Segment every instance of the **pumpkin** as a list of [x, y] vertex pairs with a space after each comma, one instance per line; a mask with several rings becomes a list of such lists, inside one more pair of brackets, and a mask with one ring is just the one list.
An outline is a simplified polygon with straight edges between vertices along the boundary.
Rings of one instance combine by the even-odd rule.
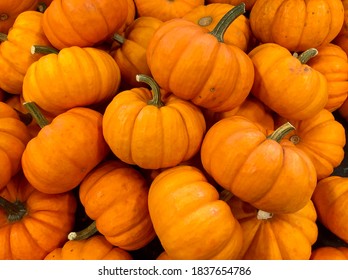
[[42, 24], [43, 29], [45, 34], [53, 46], [58, 49], [75, 46], [82, 47], [92, 47], [105, 41], [121, 28], [126, 22], [128, 14], [128, 0], [120, 0], [116, 1], [112, 0], [61, 0], [59, 1], [53, 1], [47, 8], [44, 13]]
[[296, 145], [296, 147], [305, 152], [311, 159], [317, 172], [317, 178], [322, 179], [332, 174], [334, 168], [339, 166], [344, 158], [344, 148], [346, 141], [345, 129], [341, 123], [337, 121], [334, 116], [330, 111], [323, 109], [313, 117], [302, 121], [282, 120], [281, 123], [288, 121], [297, 129], [290, 132], [283, 138], [289, 140]]
[[128, 26], [132, 24], [135, 19], [137, 18], [137, 14], [135, 5], [134, 0], [127, 0], [127, 17], [122, 27], [118, 29], [117, 33], [118, 32], [123, 33], [128, 27]]
[[0, 255], [0, 259], [4, 260], [15, 259], [29, 260], [42, 259], [50, 252], [64, 243], [68, 232], [72, 230], [75, 222], [76, 200], [74, 195], [70, 192], [55, 195], [42, 193], [31, 186], [21, 172], [18, 172], [0, 193], [0, 242], [1, 246]]
[[[214, 3], [216, 4], [201, 5], [193, 9], [189, 12], [185, 14], [182, 18], [190, 21], [204, 28], [206, 28], [211, 32], [224, 15], [233, 7], [232, 5], [219, 3]], [[226, 30], [224, 36], [224, 42], [227, 44], [231, 44], [237, 46], [243, 50], [243, 51], [247, 51], [251, 42], [252, 35], [248, 18], [244, 15], [240, 15], [234, 20]]]
[[256, 1], [257, 0], [206, 0], [205, 2], [206, 4], [219, 3], [223, 3], [233, 5], [237, 5], [241, 3], [245, 3], [245, 9], [248, 11], [250, 11]]
[[241, 259], [248, 260], [307, 260], [311, 257], [312, 245], [317, 241], [318, 231], [316, 223], [317, 214], [313, 204], [310, 199], [305, 206], [296, 212], [284, 214], [273, 214], [255, 208], [249, 204], [241, 200], [234, 196], [228, 202], [234, 215], [242, 227], [244, 240], [241, 252], [242, 256]]
[[319, 247], [313, 250], [310, 259], [313, 260], [348, 260], [348, 247], [337, 247], [326, 246], [322, 247]]
[[0, 62], [1, 66], [0, 71], [0, 87], [6, 91], [13, 94], [21, 94], [22, 92], [23, 79], [29, 66], [40, 58], [43, 54], [31, 54], [30, 49], [34, 44], [51, 46], [44, 34], [42, 28], [41, 21], [43, 16], [42, 13], [35, 11], [25, 11], [18, 15], [14, 23], [7, 36], [0, 33], [0, 41], [4, 41], [0, 45]]
[[309, 59], [317, 54], [317, 49], [310, 49], [303, 53], [297, 57], [291, 54], [289, 50], [277, 44], [271, 43], [265, 43], [254, 48], [249, 54], [255, 69], [255, 77], [251, 93], [278, 114], [288, 119], [297, 120], [301, 120], [312, 117], [325, 107], [328, 101], [328, 83], [324, 75], [306, 64]]
[[136, 75], [140, 73], [151, 76], [150, 70], [147, 64], [146, 55], [146, 50], [149, 42], [154, 32], [163, 22], [155, 17], [139, 17], [129, 25], [125, 32], [124, 37], [119, 34], [115, 34], [113, 38], [120, 45], [112, 54], [121, 72], [122, 81], [129, 87], [139, 87], [139, 82], [136, 81]]
[[250, 26], [255, 37], [262, 43], [276, 43], [286, 48], [290, 51], [302, 52], [310, 48], [315, 48], [319, 46], [324, 45], [330, 42], [337, 36], [341, 29], [344, 21], [344, 8], [341, 0], [311, 0], [307, 1], [287, 0], [272, 1], [266, 0], [257, 0], [250, 11]]
[[45, 256], [44, 260], [131, 260], [133, 259], [130, 254], [126, 251], [122, 249], [116, 247], [111, 244], [106, 240], [104, 236], [100, 235], [96, 235], [87, 239], [81, 240], [69, 240], [61, 247], [55, 249]]
[[230, 110], [240, 105], [248, 96], [254, 80], [254, 72], [251, 60], [246, 53], [237, 47], [223, 42], [224, 33], [233, 20], [245, 12], [244, 5], [242, 4], [231, 9], [220, 21], [211, 32], [195, 23], [182, 19], [175, 19], [165, 22], [154, 34], [147, 48], [147, 61], [153, 77], [161, 88], [172, 93], [180, 98], [191, 101], [196, 105], [217, 112]]
[[145, 169], [156, 169], [174, 166], [193, 157], [199, 150], [205, 132], [206, 126], [203, 114], [200, 109], [188, 101], [183, 100], [170, 93], [161, 101], [161, 90], [157, 84], [151, 77], [144, 75], [137, 75], [138, 81], [146, 83], [150, 85], [151, 89], [141, 87], [123, 91], [117, 94], [107, 106], [103, 116], [103, 135], [111, 150], [119, 159], [129, 164], [136, 165]]
[[0, 32], [3, 33], [7, 34], [10, 29], [13, 25], [15, 21], [19, 14], [25, 11], [31, 10], [35, 10], [37, 6], [38, 2], [38, 0], [14, 0], [8, 1], [10, 0], [1, 0], [0, 3]]
[[203, 167], [218, 184], [242, 200], [261, 210], [273, 213], [290, 213], [298, 211], [306, 205], [310, 199], [316, 186], [317, 181], [316, 170], [311, 160], [306, 153], [298, 148], [290, 141], [281, 140], [288, 132], [295, 129], [290, 123], [286, 123], [269, 135], [265, 129], [257, 123], [241, 116], [233, 116], [221, 120], [214, 124], [207, 132], [203, 140], [201, 148], [201, 156]]
[[[42, 109], [52, 115], [57, 115], [75, 107], [85, 107], [100, 104], [111, 100], [116, 93], [120, 84], [121, 77], [119, 68], [112, 56], [105, 51], [90, 47], [82, 48], [73, 45], [73, 47], [65, 48], [57, 53], [50, 53], [42, 57], [28, 68], [23, 81], [23, 97], [26, 102], [34, 102]], [[50, 49], [37, 47], [32, 51], [37, 52], [46, 50], [51, 51]]]
[[344, 177], [336, 176], [330, 176], [319, 181], [313, 195], [312, 199], [317, 211], [318, 215], [318, 220], [328, 229], [334, 234], [346, 242], [348, 242], [348, 234], [347, 211], [346, 211], [348, 203], [348, 178]]
[[[107, 241], [116, 246], [125, 250], [136, 250], [142, 248], [155, 238], [155, 234], [148, 210], [148, 186], [146, 181], [139, 171], [119, 160], [112, 159], [104, 162], [98, 166], [88, 174], [80, 184], [79, 193], [80, 200], [88, 216], [94, 221], [96, 229], [105, 237]], [[70, 234], [70, 238], [74, 239], [83, 237], [90, 232], [93, 227], [91, 224], [91, 227], [82, 232]]]
[[136, 7], [137, 12], [139, 16], [146, 16], [155, 17], [163, 21], [167, 21], [174, 18], [179, 18], [183, 16], [194, 8], [200, 5], [204, 5], [204, 0], [177, 0], [173, 1], [161, 0], [134, 0]]
[[337, 45], [340, 46], [348, 55], [348, 1], [346, 0], [342, 0], [342, 2], [344, 9], [344, 21], [341, 29], [339, 33], [334, 39], [332, 42]]
[[21, 168], [21, 158], [25, 148], [27, 144], [31, 137], [30, 136], [29, 131], [24, 123], [20, 119], [18, 115], [14, 109], [9, 105], [3, 102], [0, 102], [0, 167], [0, 191]]
[[29, 141], [23, 153], [21, 162], [24, 174], [33, 187], [44, 193], [53, 194], [62, 193], [71, 190], [79, 185], [85, 176], [100, 162], [105, 158], [109, 151], [109, 149], [102, 135], [102, 117], [101, 113], [85, 107], [75, 107], [59, 115], [53, 119], [51, 123], [46, 123], [34, 103], [26, 103], [26, 106], [35, 117], [39, 117], [37, 120], [40, 125], [41, 129], [37, 135]]
[[160, 173], [153, 181], [150, 187], [148, 198], [149, 211], [154, 228], [159, 239], [169, 259], [189, 259], [193, 260], [206, 259], [239, 259], [243, 238], [241, 227], [233, 215], [227, 203], [219, 198], [219, 193], [206, 179], [202, 172], [198, 169], [192, 166], [186, 165], [182, 165], [166, 169]]
[[339, 108], [347, 98], [348, 90], [348, 62], [347, 55], [344, 50], [337, 45], [331, 43], [324, 46], [318, 47], [318, 55], [310, 59], [306, 64], [315, 70], [320, 72], [326, 77], [328, 84], [328, 102], [324, 108], [332, 112]]

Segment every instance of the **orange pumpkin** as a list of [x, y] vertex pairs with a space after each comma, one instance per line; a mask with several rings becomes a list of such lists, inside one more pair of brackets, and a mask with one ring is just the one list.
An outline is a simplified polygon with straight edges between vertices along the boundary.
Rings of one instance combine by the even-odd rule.
[[334, 38], [333, 43], [337, 44], [339, 46], [348, 54], [348, 0], [342, 0], [342, 2], [344, 9], [344, 21], [341, 29], [338, 35]]
[[147, 64], [146, 55], [146, 49], [153, 34], [163, 22], [155, 17], [139, 17], [129, 25], [125, 32], [124, 36], [117, 34], [113, 37], [120, 45], [112, 54], [117, 64], [120, 68], [122, 80], [128, 87], [139, 87], [139, 82], [136, 81], [136, 75], [140, 73], [151, 76], [150, 70]]
[[29, 131], [24, 123], [20, 119], [18, 115], [14, 109], [10, 106], [3, 102], [0, 102], [0, 166], [1, 164], [0, 173], [0, 189], [6, 186], [6, 185], [10, 180], [21, 168], [21, 158], [25, 148], [27, 144], [31, 137]]
[[72, 108], [81, 106], [85, 107], [99, 104], [109, 101], [116, 93], [120, 84], [121, 79], [120, 70], [114, 59], [105, 51], [90, 47], [84, 48], [73, 46], [74, 47], [65, 48], [57, 53], [51, 53], [44, 56], [30, 66], [25, 74], [23, 82], [23, 97], [26, 102], [35, 102], [39, 107], [52, 115], [57, 115]]
[[[136, 250], [142, 248], [155, 238], [155, 234], [148, 210], [148, 187], [145, 178], [136, 170], [132, 167], [118, 160], [108, 160], [99, 165], [87, 175], [81, 183], [79, 191], [80, 200], [85, 209], [87, 215], [95, 221], [96, 229], [105, 236], [106, 240], [115, 246], [127, 250]], [[79, 238], [78, 235], [72, 238]]]
[[306, 205], [310, 199], [316, 186], [317, 181], [316, 170], [311, 160], [306, 153], [289, 141], [281, 140], [293, 127], [288, 123], [280, 127], [270, 135], [262, 126], [242, 116], [233, 116], [221, 120], [213, 125], [207, 132], [203, 140], [201, 150], [201, 156], [203, 167], [219, 185], [246, 202], [261, 210], [273, 213], [289, 213], [298, 211]]
[[339, 108], [347, 98], [348, 90], [348, 62], [347, 55], [344, 50], [337, 45], [331, 43], [317, 48], [319, 54], [307, 61], [307, 65], [320, 72], [324, 75], [327, 80], [328, 84], [328, 101], [324, 108], [332, 112]]
[[[233, 8], [233, 5], [218, 3], [214, 3], [216, 4], [201, 5], [193, 9], [189, 12], [185, 14], [182, 18], [190, 21], [204, 28], [206, 28], [211, 32], [217, 24], [226, 13]], [[224, 37], [224, 42], [227, 44], [231, 44], [237, 46], [243, 50], [243, 51], [247, 51], [251, 42], [252, 35], [248, 18], [244, 15], [240, 15], [234, 20], [226, 30]]]
[[344, 177], [336, 176], [330, 176], [319, 181], [315, 190], [312, 198], [318, 214], [318, 220], [328, 229], [334, 234], [346, 242], [348, 242], [348, 218], [347, 214], [348, 196], [348, 178]]
[[230, 10], [220, 21], [211, 32], [193, 23], [183, 19], [174, 19], [166, 22], [155, 32], [148, 46], [147, 53], [147, 61], [153, 77], [160, 87], [183, 99], [188, 100], [201, 107], [220, 112], [230, 110], [240, 105], [248, 96], [254, 80], [254, 72], [252, 63], [247, 54], [238, 47], [223, 42], [224, 33], [233, 20], [246, 11], [242, 4]]
[[1, 0], [0, 3], [0, 32], [3, 33], [7, 34], [10, 29], [15, 21], [19, 14], [25, 11], [31, 10], [35, 10], [37, 8], [38, 0], [10, 0], [12, 1], [6, 0]]
[[161, 0], [134, 0], [136, 7], [137, 12], [139, 16], [145, 16], [156, 17], [162, 21], [166, 21], [175, 18], [179, 18], [183, 16], [188, 12], [194, 8], [200, 5], [204, 5], [204, 0], [177, 0], [173, 1]]
[[245, 9], [248, 11], [250, 11], [256, 1], [257, 0], [206, 0], [205, 2], [206, 4], [219, 3], [223, 3], [233, 5], [237, 5], [241, 3], [245, 3]]
[[106, 240], [104, 236], [100, 235], [96, 235], [87, 239], [81, 240], [70, 240], [65, 243], [62, 247], [55, 249], [48, 254], [43, 260], [131, 260], [133, 259], [130, 254], [126, 251], [122, 249], [116, 247], [111, 244]]
[[21, 172], [16, 174], [0, 193], [0, 242], [1, 246], [0, 255], [0, 259], [4, 260], [15, 259], [29, 260], [42, 259], [50, 252], [54, 249], [64, 244], [68, 233], [72, 230], [75, 222], [76, 200], [74, 195], [70, 192], [55, 195], [42, 193], [31, 186]]
[[273, 214], [257, 209], [235, 197], [228, 202], [232, 210], [232, 212], [242, 227], [244, 240], [241, 253], [242, 255], [241, 259], [248, 260], [307, 260], [311, 257], [312, 245], [317, 241], [318, 231], [316, 223], [317, 215], [312, 201], [310, 201], [302, 208], [294, 213], [282, 214]]
[[332, 174], [334, 168], [339, 166], [344, 158], [344, 147], [346, 143], [346, 138], [345, 129], [343, 125], [335, 119], [334, 115], [329, 111], [324, 109], [313, 117], [302, 121], [283, 120], [282, 123], [289, 121], [296, 129], [287, 134], [284, 138], [289, 140], [296, 145], [296, 147], [305, 152], [311, 159], [317, 172], [317, 178], [322, 179]]
[[106, 141], [114, 154], [120, 159], [129, 164], [137, 165], [142, 168], [147, 169], [156, 169], [174, 166], [193, 157], [199, 150], [205, 132], [206, 126], [203, 114], [198, 107], [187, 101], [182, 100], [171, 94], [167, 94], [167, 96], [161, 100], [161, 90], [153, 79], [145, 75], [138, 75], [138, 80], [147, 83], [151, 86], [151, 90], [144, 88], [135, 88], [118, 93], [106, 108], [103, 118], [103, 134]]
[[124, 25], [127, 19], [128, 13], [128, 5], [127, 0], [120, 0], [116, 1], [112, 0], [61, 0], [52, 2], [45, 11], [42, 23], [45, 34], [53, 46], [58, 49], [74, 46], [83, 47], [90, 47], [101, 43], [105, 41]]
[[310, 259], [313, 260], [348, 260], [348, 247], [339, 247], [323, 246], [325, 247], [320, 247], [313, 250]]
[[[22, 168], [26, 177], [33, 187], [45, 193], [53, 194], [62, 193], [71, 190], [79, 185], [85, 176], [100, 162], [105, 158], [109, 151], [109, 149], [102, 135], [102, 116], [100, 113], [88, 108], [80, 107], [75, 107], [57, 116], [49, 124], [41, 123], [41, 129], [36, 137], [32, 138], [28, 143], [22, 155]], [[39, 114], [34, 107], [34, 114]]]
[[305, 1], [291, 0], [281, 0], [277, 1], [261, 0], [257, 0], [253, 6], [250, 13], [250, 25], [254, 35], [261, 43], [276, 43], [286, 48], [290, 51], [295, 51], [299, 52], [304, 51], [310, 48], [315, 48], [321, 45], [324, 45], [330, 42], [337, 36], [341, 29], [344, 21], [344, 8], [341, 0], [309, 0]]
[[234, 217], [228, 205], [225, 201], [219, 199], [219, 194], [215, 188], [207, 182], [206, 178], [200, 170], [194, 167], [185, 165], [169, 168], [158, 175], [151, 184], [148, 199], [150, 215], [157, 235], [169, 259], [189, 259], [193, 260], [202, 259], [237, 259], [240, 255], [240, 251], [242, 247], [243, 237], [240, 225]]
[[32, 45], [42, 45], [51, 46], [44, 34], [42, 28], [41, 21], [43, 16], [42, 13], [35, 11], [26, 11], [20, 14], [19, 14], [7, 36], [0, 34], [0, 41], [4, 41], [0, 45], [0, 87], [6, 91], [13, 94], [21, 94], [22, 92], [23, 79], [29, 66], [40, 58], [43, 54], [33, 54], [29, 51]]
[[314, 49], [310, 49], [297, 57], [291, 54], [289, 50], [277, 44], [271, 43], [265, 43], [254, 48], [249, 54], [255, 69], [255, 77], [251, 93], [271, 109], [280, 115], [288, 119], [299, 120], [309, 118], [320, 112], [326, 105], [328, 101], [328, 90], [327, 81], [324, 75], [306, 64], [310, 57], [318, 52]]

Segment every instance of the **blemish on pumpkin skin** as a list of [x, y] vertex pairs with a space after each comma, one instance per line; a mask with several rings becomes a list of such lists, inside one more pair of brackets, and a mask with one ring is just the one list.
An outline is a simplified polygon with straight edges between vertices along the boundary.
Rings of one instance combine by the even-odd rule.
[[0, 14], [0, 21], [4, 21], [8, 19], [10, 17], [6, 14]]
[[215, 88], [210, 88], [210, 92], [215, 92]]

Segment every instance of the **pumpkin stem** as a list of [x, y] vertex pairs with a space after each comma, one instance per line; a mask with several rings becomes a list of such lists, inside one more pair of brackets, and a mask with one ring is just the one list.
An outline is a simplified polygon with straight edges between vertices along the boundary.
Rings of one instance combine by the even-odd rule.
[[1, 14], [0, 15], [0, 21], [5, 21], [9, 18], [8, 14], [4, 13], [3, 13]]
[[112, 38], [114, 40], [120, 44], [122, 44], [120, 45], [124, 44], [125, 40], [125, 38], [119, 34], [115, 33]]
[[292, 135], [289, 139], [292, 143], [296, 145], [297, 144], [301, 141], [301, 138], [297, 135]]
[[27, 214], [27, 210], [24, 205], [24, 204], [19, 201], [17, 201], [13, 202], [13, 203], [2, 197], [0, 197], [0, 207], [3, 208], [6, 212], [8, 216], [7, 215], [7, 220], [10, 222], [15, 222], [20, 220]]
[[46, 3], [42, 2], [39, 2], [37, 7], [37, 11], [43, 13], [44, 13], [47, 8], [47, 7]]
[[16, 112], [21, 121], [26, 125], [28, 125], [32, 122], [33, 118], [31, 114], [29, 113], [23, 113], [15, 108], [13, 108]]
[[95, 234], [98, 231], [96, 227], [96, 223], [94, 220], [89, 226], [80, 231], [76, 232], [70, 232], [68, 235], [68, 239], [71, 240], [83, 240], [88, 238]]
[[294, 53], [293, 56], [297, 58], [301, 63], [302, 64], [306, 64], [310, 59], [318, 54], [318, 50], [315, 48], [311, 48], [298, 55], [298, 53]]
[[144, 74], [139, 74], [137, 75], [136, 76], [136, 81], [141, 82], [143, 82], [149, 85], [153, 94], [153, 98], [152, 99], [148, 101], [148, 105], [153, 105], [159, 108], [165, 105], [163, 103], [161, 100], [161, 95], [160, 88], [153, 78]]
[[4, 33], [0, 33], [0, 42], [3, 42], [7, 40], [7, 34]]
[[49, 122], [41, 112], [37, 105], [36, 106], [35, 102], [24, 102], [23, 105], [28, 111], [30, 114], [35, 120], [40, 127], [41, 128], [42, 128], [50, 123]]
[[245, 2], [244, 4], [243, 2], [238, 5], [234, 7], [222, 17], [215, 27], [209, 34], [210, 34], [216, 37], [219, 42], [224, 42], [223, 38], [225, 33], [227, 29], [237, 17], [245, 13], [246, 12], [245, 7]]
[[295, 127], [291, 124], [288, 122], [282, 125], [278, 128], [270, 135], [266, 138], [274, 140], [278, 142], [279, 142], [283, 139], [285, 135], [287, 135], [290, 131], [295, 130]]
[[51, 53], [58, 54], [59, 52], [60, 51], [56, 49], [48, 46], [33, 45], [31, 48], [31, 54], [37, 54], [35, 53], [46, 54], [53, 54]]
[[226, 190], [222, 190], [219, 194], [219, 200], [221, 200], [227, 202], [233, 197], [233, 195], [230, 191]]
[[273, 217], [273, 214], [262, 210], [258, 210], [257, 215], [257, 219], [260, 220], [265, 220], [269, 219]]

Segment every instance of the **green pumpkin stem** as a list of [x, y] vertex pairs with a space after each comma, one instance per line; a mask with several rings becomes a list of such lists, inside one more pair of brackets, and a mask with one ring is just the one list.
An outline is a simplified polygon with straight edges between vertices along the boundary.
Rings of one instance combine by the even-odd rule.
[[219, 193], [219, 199], [223, 201], [228, 202], [233, 196], [233, 194], [229, 191], [225, 189], [223, 190]]
[[0, 33], [0, 42], [2, 42], [6, 41], [8, 37], [7, 38], [7, 34], [3, 33]]
[[96, 223], [94, 220], [90, 225], [80, 231], [76, 232], [70, 232], [68, 235], [68, 239], [71, 240], [83, 240], [88, 238], [95, 234], [98, 231], [96, 227]]
[[40, 127], [41, 128], [42, 128], [50, 123], [49, 122], [46, 118], [41, 112], [39, 108], [36, 104], [35, 102], [24, 102], [23, 105], [28, 111], [30, 114], [35, 120]]
[[20, 220], [27, 214], [27, 210], [24, 205], [24, 204], [19, 201], [11, 202], [6, 199], [2, 197], [0, 197], [0, 207], [4, 209], [6, 212], [8, 216], [7, 215], [7, 220], [10, 222], [15, 222]]
[[287, 122], [286, 123], [282, 125], [273, 132], [273, 133], [266, 138], [270, 139], [275, 140], [275, 141], [280, 142], [285, 136], [286, 135], [291, 131], [295, 130], [295, 128], [291, 123]]
[[148, 101], [148, 105], [153, 105], [159, 108], [163, 106], [164, 106], [164, 104], [161, 100], [161, 95], [160, 88], [153, 78], [152, 78], [149, 76], [143, 74], [140, 74], [136, 75], [136, 81], [141, 82], [143, 82], [149, 85], [151, 89], [153, 94], [153, 98], [152, 99]]
[[47, 8], [47, 7], [46, 3], [42, 2], [39, 2], [37, 7], [37, 11], [43, 13], [44, 13]]
[[298, 53], [294, 53], [293, 56], [297, 58], [301, 63], [302, 64], [306, 64], [310, 59], [318, 54], [318, 50], [315, 48], [311, 48], [298, 55]]
[[227, 29], [236, 18], [246, 12], [245, 7], [245, 2], [244, 4], [243, 2], [238, 5], [234, 7], [222, 17], [215, 27], [210, 33], [212, 35], [216, 37], [219, 42], [224, 42], [223, 38], [225, 33]]
[[31, 48], [31, 53], [34, 54], [38, 53], [41, 54], [58, 54], [59, 52], [60, 51], [56, 49], [48, 46], [33, 45]]
[[13, 108], [16, 112], [21, 121], [26, 125], [28, 125], [32, 122], [33, 118], [31, 114], [29, 113], [23, 113], [20, 111], [14, 108]]
[[119, 34], [115, 33], [112, 38], [114, 40], [120, 44], [124, 44], [125, 40], [125, 38]]

